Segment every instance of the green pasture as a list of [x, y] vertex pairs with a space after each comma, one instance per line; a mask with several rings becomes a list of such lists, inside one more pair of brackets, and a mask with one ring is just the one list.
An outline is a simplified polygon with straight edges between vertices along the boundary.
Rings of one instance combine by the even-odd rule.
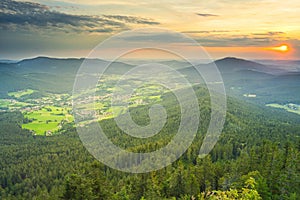
[[31, 104], [23, 102], [15, 101], [17, 102], [12, 102], [11, 100], [7, 99], [0, 99], [0, 107], [3, 108], [8, 108], [10, 110], [15, 110], [31, 105]]
[[265, 105], [269, 107], [270, 107], [283, 109], [289, 112], [295, 113], [300, 115], [300, 107], [299, 104], [297, 109], [292, 109], [286, 104], [287, 105], [282, 105], [274, 103], [270, 104]]
[[64, 120], [69, 121], [73, 121], [73, 116], [68, 113], [68, 108], [57, 107], [53, 106], [46, 106], [38, 110], [34, 110], [29, 112], [24, 112], [24, 118], [27, 118], [33, 121], [26, 124], [23, 124], [22, 127], [33, 131], [37, 134], [42, 136], [45, 132], [49, 131], [54, 132], [59, 130], [59, 126], [63, 119]]
[[25, 89], [27, 90], [23, 90], [15, 92], [9, 92], [8, 95], [12, 97], [19, 98], [25, 95], [27, 95], [31, 94], [35, 92], [35, 90], [29, 89]]
[[9, 107], [10, 103], [11, 104], [8, 100], [4, 99], [0, 99], [0, 107], [4, 108], [5, 106], [5, 108]]

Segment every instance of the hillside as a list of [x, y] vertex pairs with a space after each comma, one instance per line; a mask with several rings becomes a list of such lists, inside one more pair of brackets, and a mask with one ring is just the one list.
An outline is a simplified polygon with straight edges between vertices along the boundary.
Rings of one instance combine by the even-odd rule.
[[[23, 60], [16, 63], [0, 63], [0, 77], [1, 81], [0, 90], [0, 97], [7, 97], [7, 93], [9, 92], [27, 89], [37, 90], [42, 93], [44, 92], [57, 93], [67, 93], [71, 94], [76, 74], [84, 59], [62, 59], [43, 57], [38, 57], [36, 58]], [[131, 66], [124, 63], [115, 62], [111, 65], [114, 70], [108, 70], [107, 73], [111, 73], [118, 74], [126, 72]], [[94, 67], [103, 68], [108, 62], [102, 60], [97, 59], [91, 60]]]
[[[215, 61], [215, 63], [220, 71], [224, 81], [227, 93], [236, 97], [262, 104], [273, 102], [282, 103], [288, 102], [299, 103], [299, 98], [294, 94], [300, 91], [300, 78], [299, 71], [293, 71], [279, 70], [271, 65], [265, 65], [254, 62], [236, 58], [229, 57]], [[16, 63], [0, 63], [0, 76], [2, 84], [0, 86], [0, 96], [7, 97], [7, 92], [16, 91], [30, 88], [41, 92], [62, 93], [71, 93], [73, 86], [75, 76], [84, 59], [61, 59], [41, 57], [23, 60]], [[189, 67], [185, 64], [181, 62], [169, 61], [170, 62], [163, 61], [160, 63], [169, 65], [189, 77], [189, 81], [202, 82], [199, 80], [194, 80], [195, 70], [193, 67]], [[119, 62], [114, 62], [109, 68], [106, 74], [122, 74], [131, 69], [134, 65], [127, 64]], [[101, 60], [93, 60], [93, 66], [103, 68], [108, 62]], [[243, 94], [256, 94], [257, 98], [253, 99], [244, 99]], [[201, 65], [201, 67], [209, 67], [211, 64]], [[291, 90], [292, 88], [292, 92], [286, 92]]]
[[[221, 136], [212, 150], [206, 157], [199, 157], [199, 151], [206, 135], [211, 113], [210, 97], [203, 81], [199, 80], [194, 68], [175, 61], [163, 62], [173, 66], [192, 83], [199, 102], [200, 116], [200, 126], [192, 143], [179, 160], [164, 168], [148, 173], [130, 174], [113, 169], [97, 161], [85, 148], [76, 131], [72, 116], [72, 90], [75, 77], [83, 59], [61, 59], [38, 57], [17, 62], [0, 64], [1, 89], [0, 110], [0, 199], [7, 199], [135, 199], [224, 199], [297, 199], [300, 193], [299, 176], [300, 156], [299, 152], [300, 136], [300, 119], [298, 114], [286, 112], [283, 108], [296, 109], [299, 103], [299, 71], [290, 71], [279, 74], [277, 69], [272, 72], [272, 67], [254, 62], [235, 58], [225, 58], [215, 62], [222, 75], [228, 96], [226, 120]], [[150, 138], [142, 139], [129, 136], [117, 126], [114, 117], [125, 114], [120, 106], [117, 114], [112, 114], [111, 101], [115, 86], [122, 74], [135, 66], [116, 61], [97, 84], [96, 91], [97, 99], [95, 105], [88, 100], [79, 103], [83, 111], [93, 108], [99, 114], [99, 123], [112, 143], [128, 151], [138, 153], [148, 153], [161, 149], [175, 137], [180, 121], [180, 109], [174, 95], [167, 90], [152, 85], [149, 90], [139, 87], [129, 100], [130, 104], [129, 108], [133, 121], [140, 125], [146, 125], [150, 123], [148, 112], [151, 105], [161, 103], [166, 107], [167, 116], [166, 123], [158, 134]], [[140, 81], [133, 78], [123, 82], [123, 86], [140, 86]], [[91, 60], [93, 67], [103, 68], [108, 62], [101, 60]], [[98, 123], [94, 121], [86, 121], [86, 125], [92, 127]], [[181, 148], [181, 143], [174, 150], [173, 158]], [[133, 158], [123, 157], [126, 166]], [[266, 103], [272, 103], [277, 109], [265, 106]], [[199, 67], [211, 67], [212, 63], [196, 66]], [[188, 99], [184, 104], [192, 105]], [[92, 91], [87, 90], [87, 96]], [[136, 159], [133, 164], [139, 163]], [[98, 141], [94, 139], [91, 144]], [[119, 153], [118, 158], [123, 156]]]
[[[299, 148], [300, 126], [299, 119], [296, 115], [248, 104], [236, 99], [229, 98], [226, 123], [222, 134], [217, 144], [207, 157], [200, 159], [198, 153], [207, 127], [209, 112], [209, 104], [207, 91], [200, 87], [195, 90], [202, 95], [199, 101], [202, 125], [193, 143], [180, 159], [170, 166], [154, 172], [143, 174], [129, 174], [112, 169], [98, 162], [84, 149], [72, 124], [65, 124], [62, 130], [62, 134], [51, 137], [33, 136], [28, 131], [19, 129], [24, 118], [19, 112], [0, 113], [1, 138], [0, 145], [0, 195], [1, 199], [59, 199], [119, 199], [125, 197], [129, 199], [188, 199], [195, 197], [210, 199], [219, 196], [232, 196], [234, 191], [242, 195], [254, 195], [256, 199], [260, 197], [264, 199], [295, 199], [299, 194], [299, 173], [298, 168], [300, 160]], [[119, 130], [113, 119], [104, 120], [100, 122], [109, 138], [117, 145], [134, 152], [150, 152], [163, 146], [171, 140], [178, 126], [179, 110], [173, 103], [172, 96], [164, 95], [164, 100], [169, 115], [167, 125], [158, 135], [148, 140], [131, 139]], [[144, 113], [148, 106], [141, 106], [132, 110], [133, 118], [138, 123], [146, 123], [150, 118]], [[250, 186], [248, 181], [252, 181]]]

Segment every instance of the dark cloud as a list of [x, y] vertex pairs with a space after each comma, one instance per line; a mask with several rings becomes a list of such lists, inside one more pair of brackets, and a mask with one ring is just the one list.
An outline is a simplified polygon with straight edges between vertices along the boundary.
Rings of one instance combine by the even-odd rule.
[[203, 17], [215, 17], [219, 16], [219, 15], [207, 13], [196, 13], [196, 15]]
[[253, 35], [266, 36], [278, 36], [286, 34], [285, 32], [277, 31], [269, 31], [271, 32], [261, 33], [253, 33]]
[[142, 24], [157, 25], [161, 23], [157, 22], [156, 22], [151, 19], [135, 17], [133, 16], [116, 15], [102, 15], [105, 17], [109, 19], [112, 19], [122, 21], [127, 23]]
[[80, 15], [76, 15], [68, 14], [56, 11], [44, 5], [36, 3], [28, 2], [22, 2], [10, 0], [1, 0], [0, 9], [0, 27], [2, 30], [9, 29], [28, 28], [26, 29], [41, 28], [39, 29], [55, 28], [55, 30], [61, 30], [65, 32], [111, 32], [115, 30], [119, 30], [128, 29], [125, 23], [146, 24], [150, 25], [159, 23], [154, 22], [147, 19], [129, 16], [114, 15], [100, 16]]
[[198, 38], [197, 41], [199, 41], [202, 45], [207, 46], [217, 47], [220, 46], [226, 46], [230, 47], [239, 46], [266, 46], [271, 44], [272, 43], [280, 41], [280, 40], [273, 39], [269, 37], [253, 37], [250, 35], [248, 36], [235, 36], [237, 37], [231, 36], [225, 36], [221, 38], [222, 37], [215, 37], [209, 36], [211, 37], [206, 37]]
[[[268, 45], [275, 42], [275, 43], [282, 40], [274, 37], [270, 35], [259, 35], [259, 36], [251, 34], [241, 34], [231, 35], [232, 31], [224, 30], [217, 30], [213, 31], [197, 31], [197, 33], [204, 33], [197, 35], [193, 35], [193, 39], [195, 39], [200, 45], [207, 46], [215, 47], [226, 46], [230, 47], [239, 46], [261, 46]], [[146, 42], [175, 43], [190, 43], [189, 39], [185, 39], [181, 34], [171, 33], [173, 32], [167, 33], [154, 32], [150, 33], [148, 32], [144, 34], [134, 34], [121, 38], [126, 41], [141, 42]], [[186, 31], [189, 33], [195, 33], [195, 31]], [[238, 30], [234, 32], [239, 32]]]
[[216, 47], [221, 46], [229, 46], [227, 47], [234, 46], [265, 46], [274, 44], [282, 41], [289, 40], [291, 39], [287, 37], [285, 32], [277, 31], [273, 31], [257, 33], [243, 34], [238, 34], [242, 32], [238, 30], [213, 30], [211, 31], [186, 31], [182, 33], [193, 34], [193, 38], [200, 42], [202, 44], [200, 45]]
[[[285, 33], [279, 32], [267, 32], [259, 35], [253, 34], [238, 34], [242, 31], [236, 30], [212, 30], [210, 31], [186, 31], [181, 33], [188, 33], [195, 34], [191, 37], [197, 41], [200, 45], [213, 47], [228, 46], [226, 47], [247, 46], [266, 46], [274, 44], [287, 39], [279, 36]], [[179, 43], [190, 43], [190, 40], [185, 40], [183, 36], [178, 33], [173, 33], [157, 32], [148, 32], [144, 34], [138, 33], [140, 34], [134, 34], [121, 38], [126, 41], [141, 42], [141, 41], [146, 42], [174, 43], [178, 44]]]

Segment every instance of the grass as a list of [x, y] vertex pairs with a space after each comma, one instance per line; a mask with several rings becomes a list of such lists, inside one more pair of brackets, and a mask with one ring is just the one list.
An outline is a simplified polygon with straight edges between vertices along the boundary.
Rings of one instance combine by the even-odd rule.
[[30, 105], [30, 104], [22, 102], [15, 102], [17, 103], [10, 104], [9, 107], [11, 109], [16, 109], [25, 107], [29, 105]]
[[65, 108], [53, 106], [47, 106], [37, 110], [36, 110], [29, 112], [24, 112], [24, 117], [33, 120], [32, 122], [25, 124], [22, 125], [22, 128], [25, 128], [33, 131], [37, 134], [39, 135], [43, 135], [44, 133], [49, 131], [53, 133], [54, 132], [59, 130], [60, 126], [59, 126], [63, 119], [64, 120], [69, 121], [73, 121], [73, 116], [68, 113], [69, 108]]
[[22, 128], [27, 129], [34, 131], [37, 135], [44, 135], [46, 131], [51, 131], [52, 133], [59, 130], [59, 127], [57, 122], [55, 123], [52, 122], [47, 124], [43, 123], [34, 123], [24, 124], [23, 123]]
[[29, 95], [35, 92], [35, 90], [29, 89], [25, 89], [27, 90], [23, 90], [15, 92], [9, 92], [8, 95], [15, 98], [19, 98], [26, 95]]
[[[22, 128], [28, 129], [32, 131], [38, 135], [43, 135], [49, 131], [52, 133], [54, 133], [60, 129], [63, 120], [66, 120], [67, 122], [71, 122], [74, 120], [72, 115], [69, 112], [71, 108], [58, 106], [46, 105], [52, 102], [57, 102], [66, 101], [63, 99], [67, 97], [64, 93], [63, 95], [53, 94], [46, 97], [40, 98], [38, 103], [29, 103], [23, 102], [21, 98], [26, 95], [29, 95], [37, 91], [28, 89], [22, 91], [12, 92], [8, 93], [8, 95], [17, 99], [0, 99], [0, 108], [11, 111], [15, 110], [23, 113], [24, 118], [30, 119], [28, 123], [22, 125]], [[99, 108], [102, 108], [102, 106], [98, 105]], [[38, 109], [39, 105], [41, 107]]]
[[10, 103], [11, 104], [9, 100], [4, 99], [0, 99], [0, 107], [5, 107], [5, 108], [9, 107]]
[[276, 108], [283, 109], [289, 112], [295, 113], [300, 115], [300, 107], [298, 104], [297, 109], [292, 109], [287, 105], [289, 104], [282, 105], [274, 103], [270, 104], [265, 105], [271, 107]]
[[31, 104], [23, 102], [21, 102], [13, 100], [4, 99], [0, 99], [0, 108], [6, 108], [10, 110], [14, 110], [18, 109], [31, 105]]
[[[29, 95], [37, 91], [29, 89], [9, 93], [7, 94], [15, 99], [11, 100], [0, 99], [0, 107], [11, 110], [21, 110], [25, 118], [29, 119], [28, 123], [22, 125], [22, 128], [28, 129], [39, 135], [43, 135], [48, 132], [54, 133], [59, 131], [63, 120], [70, 122], [74, 121], [73, 116], [69, 112], [71, 108], [62, 107], [64, 101], [69, 101], [73, 98], [79, 97], [80, 95], [73, 97], [69, 97], [65, 94], [61, 95], [57, 94], [50, 94], [35, 100], [36, 101], [29, 101], [32, 103], [21, 102], [24, 96]], [[131, 87], [131, 84], [136, 87], [132, 96], [123, 101], [129, 103], [129, 107], [133, 107], [158, 101], [161, 99], [161, 94], [165, 92], [167, 88], [154, 84], [146, 84], [141, 87], [137, 87], [143, 83], [140, 81], [131, 80], [130, 85], [127, 83], [118, 88], [114, 87], [116, 77], [110, 77], [99, 82], [96, 93], [96, 95], [103, 96], [94, 102], [89, 102], [80, 104], [78, 109], [89, 110], [97, 110], [99, 115], [97, 120], [101, 120], [109, 118], [113, 118], [119, 115], [124, 114], [127, 108], [120, 106], [115, 106], [112, 110], [111, 103], [111, 93], [119, 91], [121, 94], [125, 88]], [[94, 94], [95, 90], [86, 90], [82, 95], [88, 96]]]

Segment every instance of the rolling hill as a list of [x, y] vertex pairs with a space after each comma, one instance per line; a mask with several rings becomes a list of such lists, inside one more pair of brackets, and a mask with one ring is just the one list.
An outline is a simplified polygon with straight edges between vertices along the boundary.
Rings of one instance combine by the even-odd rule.
[[[257, 98], [246, 98], [246, 100], [263, 104], [271, 102], [276, 102], [280, 103], [289, 102], [300, 103], [300, 99], [296, 94], [300, 92], [300, 72], [294, 70], [282, 70], [290, 68], [283, 66], [279, 68], [272, 65], [266, 65], [251, 61], [230, 57], [214, 61], [220, 71], [225, 84], [227, 94], [240, 98], [245, 98], [243, 94], [255, 94]], [[43, 92], [58, 93], [71, 93], [74, 81], [77, 72], [84, 59], [62, 59], [43, 57], [36, 58], [23, 60], [16, 63], [0, 63], [0, 78], [1, 82], [0, 89], [0, 97], [7, 97], [7, 92], [15, 91], [29, 88]], [[182, 62], [162, 61], [161, 63], [173, 67], [181, 73], [188, 77], [188, 81], [201, 82], [202, 81], [195, 79], [195, 69]], [[116, 62], [111, 65], [106, 73], [111, 74], [123, 74], [135, 66], [120, 62]], [[91, 61], [93, 66], [102, 68], [109, 62], [96, 59]], [[212, 63], [198, 65], [202, 67], [210, 67]], [[289, 63], [284, 62], [285, 65]]]

